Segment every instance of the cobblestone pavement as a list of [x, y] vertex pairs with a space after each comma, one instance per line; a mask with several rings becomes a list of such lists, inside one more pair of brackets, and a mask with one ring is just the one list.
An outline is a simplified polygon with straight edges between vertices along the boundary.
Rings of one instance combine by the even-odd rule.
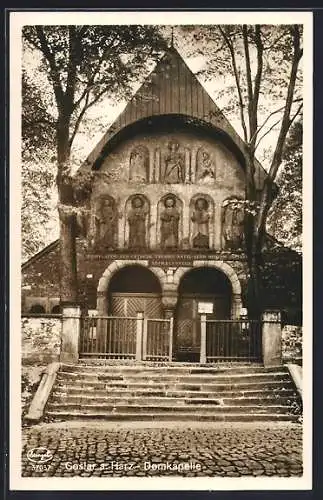
[[[286, 423], [273, 423], [197, 424], [188, 422], [182, 423], [147, 423], [141, 422], [124, 424], [96, 422], [91, 421], [50, 424], [43, 424], [23, 429], [22, 473], [23, 477], [42, 477], [46, 476], [65, 477], [79, 476], [84, 477], [153, 476], [227, 476], [231, 477], [250, 476], [274, 476], [289, 477], [302, 475], [302, 425]], [[49, 458], [47, 462], [39, 463], [36, 447], [45, 447]]]

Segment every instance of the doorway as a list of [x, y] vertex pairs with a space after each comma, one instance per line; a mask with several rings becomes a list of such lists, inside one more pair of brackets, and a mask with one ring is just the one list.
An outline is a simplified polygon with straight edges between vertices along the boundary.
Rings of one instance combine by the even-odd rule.
[[200, 315], [198, 311], [200, 302], [207, 302], [212, 305], [212, 313], [208, 314], [208, 319], [230, 319], [231, 309], [232, 288], [229, 280], [224, 273], [214, 268], [204, 267], [190, 270], [183, 277], [179, 286], [179, 295], [175, 318], [175, 346], [176, 359], [180, 361], [199, 361], [200, 353], [200, 341], [201, 337], [200, 326]]

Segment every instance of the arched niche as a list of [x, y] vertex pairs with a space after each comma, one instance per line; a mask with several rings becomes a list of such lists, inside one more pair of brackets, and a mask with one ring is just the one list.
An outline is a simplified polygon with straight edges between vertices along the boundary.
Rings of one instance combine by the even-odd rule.
[[129, 181], [139, 183], [145, 183], [149, 182], [150, 169], [149, 160], [150, 156], [149, 151], [147, 147], [143, 145], [138, 145], [132, 149], [130, 153], [129, 164]]
[[190, 246], [192, 249], [201, 250], [206, 250], [214, 247], [214, 202], [211, 196], [203, 193], [199, 193], [191, 198], [189, 209], [189, 224]]
[[183, 203], [177, 196], [172, 193], [167, 193], [158, 201], [157, 210], [157, 237], [158, 247], [166, 251], [175, 251], [182, 246], [181, 245], [183, 238]]
[[108, 250], [112, 250], [117, 247], [118, 237], [118, 209], [116, 201], [113, 197], [107, 194], [103, 194], [93, 201], [91, 219], [91, 227], [89, 241], [90, 248], [95, 251], [102, 252]]
[[215, 160], [212, 154], [208, 149], [203, 146], [197, 149], [196, 155], [194, 179], [196, 183], [208, 185], [214, 184], [216, 175], [216, 169]]
[[225, 250], [237, 251], [242, 249], [244, 245], [244, 229], [245, 211], [244, 202], [241, 198], [235, 197], [226, 198], [222, 203], [221, 214], [221, 230], [222, 248]]
[[125, 247], [132, 251], [141, 251], [149, 248], [150, 244], [150, 203], [147, 197], [142, 194], [137, 193], [130, 196], [125, 203]]

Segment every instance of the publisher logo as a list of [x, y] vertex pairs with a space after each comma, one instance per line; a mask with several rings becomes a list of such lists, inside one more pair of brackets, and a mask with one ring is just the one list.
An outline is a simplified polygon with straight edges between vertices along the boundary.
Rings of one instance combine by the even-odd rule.
[[27, 455], [28, 460], [33, 463], [38, 464], [43, 464], [52, 460], [53, 456], [52, 452], [46, 448], [44, 447], [38, 447], [28, 450]]

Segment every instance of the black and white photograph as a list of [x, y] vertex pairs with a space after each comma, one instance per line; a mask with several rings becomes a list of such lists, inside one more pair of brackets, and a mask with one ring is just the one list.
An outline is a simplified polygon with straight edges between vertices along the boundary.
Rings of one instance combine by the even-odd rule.
[[17, 490], [304, 490], [311, 488], [312, 359], [312, 262], [312, 14], [308, 12], [125, 12], [42, 11], [10, 13], [10, 488]]

